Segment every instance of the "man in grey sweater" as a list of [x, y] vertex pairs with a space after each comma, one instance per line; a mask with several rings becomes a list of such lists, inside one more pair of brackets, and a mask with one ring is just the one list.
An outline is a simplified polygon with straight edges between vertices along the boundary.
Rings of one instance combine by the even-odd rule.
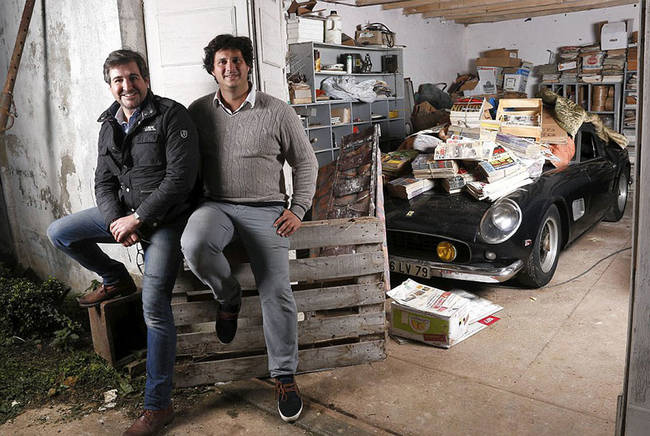
[[[195, 275], [211, 288], [218, 303], [215, 327], [218, 339], [226, 345], [234, 339], [241, 299], [240, 285], [233, 276], [222, 250], [236, 237], [240, 238], [247, 252], [255, 278], [262, 306], [264, 335], [267, 348], [270, 375], [275, 378], [279, 412], [283, 420], [291, 422], [298, 418], [302, 410], [302, 402], [294, 377], [298, 362], [297, 311], [289, 280], [288, 239], [301, 225], [301, 220], [312, 203], [318, 167], [315, 155], [296, 113], [284, 102], [255, 89], [247, 78], [253, 63], [253, 48], [250, 38], [219, 35], [205, 47], [204, 68], [218, 81], [218, 91], [198, 99], [188, 109], [198, 129], [204, 187], [204, 200], [190, 218], [181, 240], [182, 249], [188, 264]], [[286, 194], [282, 168], [286, 160], [293, 169], [293, 194], [290, 200]]]

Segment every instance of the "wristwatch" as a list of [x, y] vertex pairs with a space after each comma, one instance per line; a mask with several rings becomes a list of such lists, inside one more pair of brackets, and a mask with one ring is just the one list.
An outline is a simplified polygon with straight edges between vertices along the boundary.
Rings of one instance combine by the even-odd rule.
[[137, 212], [133, 212], [133, 214], [132, 214], [135, 219], [140, 223], [142, 223], [142, 219], [140, 217]]

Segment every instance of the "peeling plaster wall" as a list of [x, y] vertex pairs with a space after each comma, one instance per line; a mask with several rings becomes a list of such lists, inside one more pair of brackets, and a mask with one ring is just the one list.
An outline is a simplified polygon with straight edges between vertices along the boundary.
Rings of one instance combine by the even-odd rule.
[[[119, 17], [124, 5], [130, 1], [70, 0], [41, 0], [36, 3], [14, 91], [15, 104], [19, 115], [13, 127], [0, 140], [0, 174], [18, 261], [25, 267], [30, 267], [42, 277], [53, 275], [71, 285], [75, 291], [83, 290], [95, 276], [53, 248], [46, 235], [47, 227], [54, 219], [95, 205], [93, 182], [97, 153], [98, 116], [112, 103], [113, 99], [102, 77], [102, 66], [107, 53], [122, 46]], [[24, 0], [3, 0], [0, 4], [0, 71], [7, 71], [23, 7]], [[135, 272], [135, 249], [126, 250], [121, 247], [108, 247], [109, 253], [126, 262]], [[130, 33], [129, 38], [137, 43], [137, 39]]]
[[336, 10], [338, 14], [342, 16], [343, 32], [354, 38], [356, 25], [379, 22], [384, 24], [397, 35], [396, 40], [396, 45], [405, 45], [404, 54], [404, 63], [405, 77], [411, 77], [416, 92], [420, 83], [432, 83], [443, 82], [449, 84], [455, 79], [458, 72], [463, 71], [465, 64], [465, 26], [452, 23], [443, 23], [435, 19], [423, 19], [421, 15], [403, 15], [401, 9], [384, 10], [381, 6], [353, 7], [337, 4], [333, 5], [322, 3], [315, 7], [328, 5], [326, 16], [332, 10]]

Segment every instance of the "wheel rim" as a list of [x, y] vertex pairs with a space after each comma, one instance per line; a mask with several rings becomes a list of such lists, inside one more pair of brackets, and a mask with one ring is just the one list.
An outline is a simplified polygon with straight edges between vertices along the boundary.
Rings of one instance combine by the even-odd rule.
[[559, 226], [557, 220], [553, 217], [548, 217], [543, 226], [541, 235], [539, 256], [541, 269], [544, 273], [548, 273], [552, 268], [555, 262], [555, 259], [557, 255], [559, 244]]
[[625, 207], [628, 193], [628, 186], [626, 174], [622, 173], [619, 177], [618, 186], [617, 205], [619, 211], [623, 211]]

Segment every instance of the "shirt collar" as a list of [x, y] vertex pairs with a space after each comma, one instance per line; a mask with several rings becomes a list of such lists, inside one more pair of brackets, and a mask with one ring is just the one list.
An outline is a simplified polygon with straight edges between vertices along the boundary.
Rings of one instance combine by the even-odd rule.
[[132, 128], [135, 123], [141, 112], [140, 107], [136, 108], [136, 109], [131, 116], [127, 122], [127, 120], [123, 110], [121, 106], [120, 106], [114, 116], [116, 120], [120, 124], [126, 134]]
[[250, 81], [249, 83], [249, 91], [247, 96], [245, 100], [241, 105], [241, 106], [234, 111], [232, 111], [227, 107], [226, 107], [221, 99], [221, 96], [219, 90], [216, 91], [213, 100], [221, 106], [224, 111], [229, 114], [232, 115], [240, 111], [245, 107], [247, 102], [249, 103], [251, 108], [255, 107], [256, 95], [256, 89]]

